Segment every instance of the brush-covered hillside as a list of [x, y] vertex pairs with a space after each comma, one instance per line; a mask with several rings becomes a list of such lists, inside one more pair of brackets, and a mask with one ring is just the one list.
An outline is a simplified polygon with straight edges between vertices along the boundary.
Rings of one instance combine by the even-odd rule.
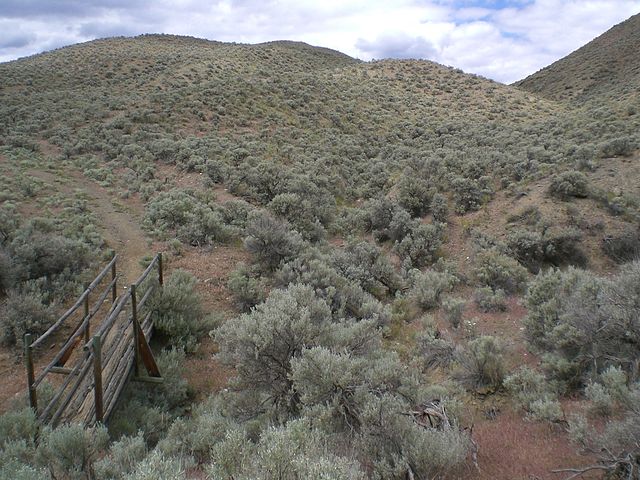
[[[1, 369], [0, 478], [430, 479], [559, 478], [550, 471], [596, 464], [609, 473], [635, 475], [640, 452], [628, 439], [638, 434], [640, 342], [639, 325], [640, 117], [634, 77], [616, 76], [607, 95], [589, 94], [590, 105], [561, 101], [544, 71], [511, 87], [428, 61], [392, 60], [361, 62], [334, 51], [289, 41], [246, 46], [159, 34], [88, 42], [0, 65], [0, 363]], [[42, 426], [24, 405], [20, 351], [24, 333], [43, 333], [115, 250], [121, 256], [123, 285], [134, 280], [153, 251], [163, 251], [170, 273], [161, 294], [153, 295], [154, 347], [165, 382], [161, 385], [130, 384], [106, 427]], [[548, 70], [567, 79], [575, 76], [571, 55]], [[635, 30], [621, 27], [606, 43], [632, 44]], [[590, 54], [576, 62], [586, 72], [599, 71], [600, 55]], [[64, 337], [64, 330], [40, 351], [44, 363]], [[639, 60], [627, 55], [624, 72], [638, 71]], [[50, 399], [53, 386], [42, 383], [38, 396]]]
[[562, 101], [571, 101], [577, 104], [589, 101], [614, 102], [624, 100], [637, 105], [637, 97], [640, 86], [640, 66], [637, 59], [640, 48], [640, 13], [615, 26], [600, 36], [564, 58], [515, 84], [517, 86], [547, 98]]

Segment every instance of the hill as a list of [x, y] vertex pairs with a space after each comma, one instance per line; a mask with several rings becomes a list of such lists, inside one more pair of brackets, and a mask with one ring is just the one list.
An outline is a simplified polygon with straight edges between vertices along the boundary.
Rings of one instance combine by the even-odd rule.
[[640, 13], [617, 25], [566, 57], [514, 84], [522, 89], [539, 94], [547, 98], [560, 101], [570, 101], [577, 103], [593, 100], [615, 99], [632, 97], [635, 104], [637, 100], [637, 93], [640, 87], [640, 60], [638, 56], [640, 49]]
[[[193, 477], [260, 478], [261, 472], [293, 471], [298, 478], [488, 478], [548, 477], [549, 470], [598, 461], [593, 455], [583, 459], [563, 428], [569, 413], [613, 412], [618, 429], [637, 393], [634, 381], [638, 338], [634, 256], [640, 250], [639, 117], [629, 107], [634, 77], [612, 79], [610, 96], [590, 88], [588, 104], [546, 98], [521, 86], [507, 86], [428, 61], [391, 60], [362, 63], [338, 52], [291, 41], [243, 45], [164, 35], [97, 40], [0, 65], [0, 326], [3, 409], [24, 374], [14, 366], [23, 332], [44, 330], [112, 248], [118, 251], [129, 281], [144, 264], [141, 252], [162, 250], [170, 271], [162, 297], [153, 299], [163, 387], [129, 388], [109, 425], [111, 437], [124, 439], [81, 460], [103, 472], [159, 469]], [[25, 452], [6, 468], [70, 471], [47, 441], [16, 437]], [[133, 444], [141, 457], [121, 466], [116, 453]], [[104, 437], [97, 429], [77, 440], [90, 444]], [[3, 425], [29, 419], [12, 413]], [[603, 423], [590, 415], [579, 427]]]

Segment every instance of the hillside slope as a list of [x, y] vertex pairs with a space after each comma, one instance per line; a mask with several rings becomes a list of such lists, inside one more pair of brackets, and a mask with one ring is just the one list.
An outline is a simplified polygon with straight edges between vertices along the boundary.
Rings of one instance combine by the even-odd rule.
[[553, 100], [580, 102], [602, 98], [636, 97], [640, 85], [640, 13], [612, 28], [595, 39], [564, 58], [516, 83], [514, 85]]
[[[638, 237], [640, 186], [637, 181], [640, 116], [627, 111], [624, 78], [611, 99], [584, 108], [426, 61], [392, 60], [364, 63], [333, 51], [290, 41], [243, 46], [161, 34], [94, 41], [0, 65], [0, 266], [11, 273], [1, 277], [0, 308], [12, 308], [24, 296], [41, 309], [61, 308], [97, 258], [111, 247], [132, 257], [152, 249], [162, 249], [169, 271], [181, 268], [195, 275], [204, 311], [214, 315], [213, 321], [191, 315], [199, 311], [187, 273], [167, 290], [176, 289], [159, 326], [168, 343], [197, 350], [181, 365], [174, 361], [163, 390], [131, 390], [111, 423], [116, 435], [142, 433], [151, 448], [189, 468], [190, 477], [199, 478], [221, 465], [214, 456], [226, 450], [246, 479], [270, 470], [255, 453], [274, 439], [286, 462], [295, 450], [295, 470], [323, 459], [318, 468], [344, 468], [331, 478], [453, 478], [478, 479], [549, 478], [549, 470], [587, 463], [564, 431], [565, 414], [589, 410], [581, 388], [597, 374], [587, 369], [608, 364], [615, 334], [599, 355], [610, 355], [600, 362], [571, 363], [585, 336], [581, 317], [543, 345], [566, 340], [572, 347], [545, 352], [535, 348], [525, 291], [541, 272], [583, 267], [586, 287], [568, 301], [549, 298], [545, 322], [572, 320], [570, 307], [585, 304], [579, 296], [611, 283], [595, 276], [613, 278]], [[456, 421], [430, 428], [419, 410], [426, 405], [449, 410]], [[525, 399], [509, 394], [501, 380], [525, 364]], [[12, 362], [17, 341], [0, 346], [2, 370], [22, 373]], [[195, 408], [179, 377], [184, 372], [199, 401], [212, 397]], [[574, 285], [567, 281], [566, 288], [549, 288], [545, 295], [568, 295]], [[83, 260], [72, 270], [64, 267], [76, 256]], [[572, 384], [560, 375], [569, 363]], [[135, 236], [117, 227], [132, 223]], [[46, 249], [52, 239], [65, 249]], [[299, 472], [299, 479], [322, 475]], [[0, 382], [17, 382], [6, 374]], [[66, 178], [57, 189], [55, 177]]]

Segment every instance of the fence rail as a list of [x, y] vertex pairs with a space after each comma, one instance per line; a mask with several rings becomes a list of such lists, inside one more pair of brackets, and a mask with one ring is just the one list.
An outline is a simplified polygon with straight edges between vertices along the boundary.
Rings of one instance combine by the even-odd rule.
[[[106, 422], [113, 410], [130, 374], [133, 369], [138, 380], [160, 383], [162, 378], [148, 343], [152, 334], [151, 312], [144, 308], [148, 299], [157, 288], [163, 285], [162, 253], [158, 253], [138, 279], [119, 298], [117, 294], [117, 255], [112, 259], [87, 287], [72, 307], [67, 310], [47, 331], [34, 341], [31, 333], [24, 336], [24, 354], [30, 405], [38, 414], [39, 421], [57, 426], [60, 422], [78, 422], [88, 425], [98, 422]], [[34, 353], [45, 341], [62, 328], [82, 306], [82, 315], [53, 359], [36, 375], [34, 364]], [[67, 376], [57, 387], [51, 399], [39, 411], [37, 388], [51, 374], [62, 374]], [[110, 295], [111, 305], [91, 334], [92, 322], [103, 309]], [[97, 298], [91, 306], [90, 297], [93, 291], [98, 291]], [[141, 366], [146, 367], [147, 375], [141, 375]], [[157, 271], [157, 277], [151, 277], [153, 270]], [[110, 280], [104, 283], [110, 272]]]

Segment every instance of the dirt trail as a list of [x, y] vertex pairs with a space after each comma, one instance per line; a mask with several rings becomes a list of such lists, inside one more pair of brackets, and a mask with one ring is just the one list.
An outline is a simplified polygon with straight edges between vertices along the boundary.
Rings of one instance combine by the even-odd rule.
[[98, 229], [108, 245], [119, 255], [118, 265], [120, 273], [124, 278], [120, 284], [127, 285], [134, 281], [143, 270], [138, 261], [152, 251], [145, 234], [140, 225], [143, 213], [143, 205], [132, 200], [126, 204], [116, 201], [109, 191], [76, 171], [69, 171], [63, 172], [68, 176], [64, 177], [59, 173], [55, 173], [39, 170], [32, 170], [29, 174], [54, 186], [68, 195], [80, 191], [86, 194], [91, 210], [97, 218]]
[[[71, 170], [58, 171], [30, 170], [28, 174], [41, 180], [49, 186], [48, 191], [52, 194], [60, 192], [71, 197], [79, 191], [85, 194], [91, 210], [97, 218], [97, 227], [107, 244], [118, 253], [119, 287], [120, 289], [136, 280], [143, 270], [138, 261], [153, 250], [154, 245], [150, 245], [144, 232], [139, 225], [144, 209], [142, 203], [134, 199], [128, 199], [126, 204], [116, 200], [108, 190], [83, 176], [80, 172]], [[25, 383], [22, 362], [12, 349], [0, 348], [0, 414], [10, 407], [12, 401], [24, 393]], [[47, 363], [55, 352], [55, 342], [51, 347], [40, 353], [36, 361], [38, 368]]]

